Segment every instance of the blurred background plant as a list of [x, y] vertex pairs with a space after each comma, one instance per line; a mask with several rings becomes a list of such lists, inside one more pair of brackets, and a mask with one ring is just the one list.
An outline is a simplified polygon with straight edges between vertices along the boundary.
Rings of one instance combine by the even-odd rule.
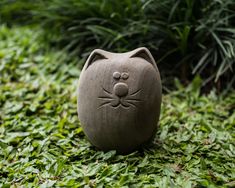
[[92, 1], [82, 0], [53, 0], [49, 1], [43, 0], [2, 0], [0, 6], [0, 17], [1, 21], [9, 26], [16, 24], [24, 24], [39, 25], [45, 29], [44, 39], [49, 42], [51, 46], [55, 46], [69, 51], [71, 56], [79, 56], [79, 58], [85, 59], [92, 49], [101, 48], [107, 50], [121, 52], [133, 49], [140, 46], [145, 46], [150, 49], [156, 59], [162, 75], [164, 85], [173, 86], [175, 78], [180, 79], [182, 83], [186, 84], [193, 80], [195, 76], [200, 76], [202, 80], [202, 84], [205, 92], [216, 86], [218, 91], [227, 90], [235, 86], [235, 76], [234, 72], [235, 64], [235, 0], [210, 0], [206, 1], [200, 0], [125, 0], [121, 1], [109, 0], [96, 0]]

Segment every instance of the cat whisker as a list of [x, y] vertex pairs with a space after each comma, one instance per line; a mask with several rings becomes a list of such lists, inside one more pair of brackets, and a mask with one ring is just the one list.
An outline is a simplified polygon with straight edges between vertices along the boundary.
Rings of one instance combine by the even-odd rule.
[[142, 89], [138, 89], [138, 90], [134, 92], [131, 94], [130, 95], [130, 96], [134, 96], [138, 94], [141, 90]]
[[137, 108], [136, 104], [128, 101], [127, 105], [128, 103], [129, 105], [134, 107]]
[[115, 100], [113, 98], [109, 97], [98, 97], [98, 99], [105, 100]]
[[102, 87], [103, 90], [107, 95], [112, 96], [112, 93], [107, 90], [106, 89]]
[[126, 101], [131, 101], [138, 102], [142, 102], [140, 101], [142, 100], [138, 99], [127, 98]]
[[111, 102], [107, 101], [105, 102], [98, 107], [98, 109], [106, 105], [111, 104], [109, 103]]

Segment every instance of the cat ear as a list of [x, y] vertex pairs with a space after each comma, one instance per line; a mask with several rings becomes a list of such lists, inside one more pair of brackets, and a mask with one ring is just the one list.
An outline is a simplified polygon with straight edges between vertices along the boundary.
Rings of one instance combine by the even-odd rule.
[[132, 51], [131, 54], [130, 58], [134, 58], [138, 57], [144, 59], [153, 65], [156, 70], [157, 68], [156, 63], [154, 59], [149, 50], [145, 47], [141, 47], [139, 48], [138, 48]]
[[96, 49], [93, 51], [92, 52], [88, 58], [85, 64], [84, 68], [87, 69], [90, 65], [96, 61], [104, 59], [108, 59], [106, 56], [106, 54], [107, 52], [103, 50], [99, 49]]

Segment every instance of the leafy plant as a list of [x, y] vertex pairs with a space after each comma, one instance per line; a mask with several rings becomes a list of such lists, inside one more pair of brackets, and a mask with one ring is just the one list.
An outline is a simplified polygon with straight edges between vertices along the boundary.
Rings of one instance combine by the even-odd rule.
[[81, 54], [85, 53], [94, 48], [103, 48], [114, 51], [121, 51], [130, 50], [138, 46], [146, 46], [151, 49], [159, 63], [162, 62], [159, 67], [167, 72], [167, 66], [173, 67], [176, 70], [180, 69], [180, 71], [174, 71], [172, 76], [176, 75], [183, 80], [189, 80], [191, 75], [199, 73], [204, 80], [203, 84], [211, 83], [212, 80], [217, 83], [218, 88], [227, 83], [233, 85], [235, 78], [232, 72], [235, 64], [235, 34], [234, 30], [235, 4], [233, 0], [210, 1], [194, 0], [180, 1], [169, 0], [159, 1], [161, 0], [153, 1], [125, 0], [120, 2], [99, 0], [90, 2], [72, 0], [65, 2], [55, 0], [47, 6], [43, 5], [42, 11], [37, 13], [45, 20], [43, 24], [49, 26], [54, 25], [56, 29], [61, 31], [61, 38], [64, 44], [68, 44], [67, 48]]
[[160, 25], [166, 37], [160, 48], [159, 62], [164, 61], [170, 66], [174, 66], [172, 62], [175, 62], [175, 69], [181, 69], [181, 71], [174, 71], [179, 73], [183, 81], [188, 79], [191, 74], [199, 74], [204, 80], [203, 85], [207, 85], [213, 78], [221, 90], [222, 85], [226, 85], [226, 82], [232, 85], [235, 79], [234, 74], [232, 73], [235, 66], [235, 55], [234, 51], [235, 47], [235, 26], [233, 21], [235, 16], [234, 1], [230, 0], [226, 1], [199, 1], [192, 0], [182, 1], [178, 0], [178, 1], [167, 0], [165, 1], [154, 1], [151, 6], [149, 6], [150, 15], [155, 15], [151, 20], [153, 21], [152, 25]]
[[32, 23], [32, 10], [36, 10], [37, 8], [37, 3], [42, 0], [1, 0], [0, 3], [0, 22], [10, 25], [15, 24], [23, 24]]
[[[200, 75], [203, 79], [203, 85], [211, 89], [214, 84], [218, 90], [228, 89], [235, 85], [235, 77], [233, 72], [235, 65], [235, 21], [235, 4], [234, 0], [188, 0], [184, 1], [178, 0], [125, 0], [121, 1], [109, 0], [97, 0], [93, 1], [79, 0], [69, 0], [65, 1], [57, 0], [47, 1], [41, 0], [37, 0], [36, 6], [27, 9], [33, 23], [41, 24], [47, 30], [46, 34], [52, 45], [58, 44], [72, 53], [70, 54], [84, 58], [87, 57], [88, 53], [95, 48], [102, 48], [107, 50], [121, 52], [133, 49], [140, 46], [145, 46], [149, 48], [154, 55], [160, 68], [164, 82], [172, 82], [176, 76], [186, 83], [192, 80], [195, 75]], [[3, 6], [5, 11], [2, 15], [12, 15], [7, 6]], [[22, 0], [19, 2], [25, 2], [24, 6], [31, 6], [32, 1], [26, 0]], [[7, 4], [12, 6], [17, 2], [14, 1]], [[7, 21], [8, 16], [3, 16]]]
[[[62, 44], [65, 44], [65, 48], [76, 53], [85, 54], [91, 50], [91, 49], [98, 48], [114, 49], [118, 51], [124, 51], [129, 48], [133, 48], [134, 42], [138, 45], [138, 38], [148, 31], [148, 25], [143, 20], [145, 16], [142, 7], [142, 2], [138, 0], [113, 1], [106, 1], [102, 0], [90, 1], [83, 0], [79, 1], [75, 0], [64, 1], [54, 0], [49, 3], [45, 2], [41, 4], [41, 9], [35, 13], [36, 17], [40, 17], [43, 21], [42, 24], [48, 28], [49, 24], [50, 25], [55, 27], [49, 27], [56, 32], [59, 30], [61, 34], [61, 38], [59, 38]], [[129, 38], [136, 38], [136, 39], [130, 43]]]

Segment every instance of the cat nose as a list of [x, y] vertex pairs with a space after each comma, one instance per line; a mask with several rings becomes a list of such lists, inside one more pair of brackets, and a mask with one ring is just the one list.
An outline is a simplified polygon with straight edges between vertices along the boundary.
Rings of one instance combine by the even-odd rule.
[[119, 97], [123, 97], [127, 95], [128, 93], [128, 85], [124, 83], [117, 83], [116, 85], [115, 83], [113, 90], [114, 90], [114, 94], [118, 96]]

